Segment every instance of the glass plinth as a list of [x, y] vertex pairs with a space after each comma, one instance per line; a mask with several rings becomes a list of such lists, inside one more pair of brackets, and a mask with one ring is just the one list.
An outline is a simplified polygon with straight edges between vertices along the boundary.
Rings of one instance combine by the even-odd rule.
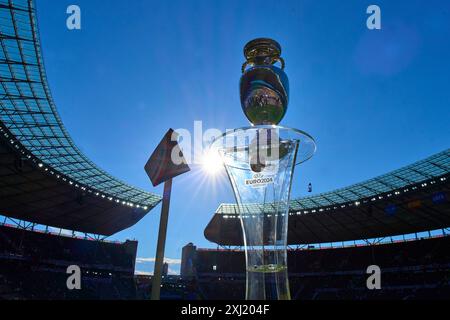
[[311, 158], [315, 152], [316, 146], [313, 137], [299, 130], [277, 126], [255, 126], [230, 131], [214, 141], [211, 147], [215, 152], [219, 152], [222, 159], [232, 186], [238, 207], [242, 229], [245, 249], [247, 278], [246, 285], [246, 300], [290, 300], [289, 283], [287, 273], [287, 237], [290, 193], [295, 166]]

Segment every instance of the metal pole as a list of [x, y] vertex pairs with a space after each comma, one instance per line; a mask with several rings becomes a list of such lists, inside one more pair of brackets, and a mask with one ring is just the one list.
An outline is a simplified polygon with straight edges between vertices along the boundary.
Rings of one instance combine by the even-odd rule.
[[159, 230], [157, 248], [152, 285], [151, 300], [160, 300], [160, 295], [161, 281], [165, 247], [167, 228], [169, 211], [171, 191], [172, 185], [172, 179], [168, 179], [164, 184], [164, 189], [162, 206], [161, 213]]

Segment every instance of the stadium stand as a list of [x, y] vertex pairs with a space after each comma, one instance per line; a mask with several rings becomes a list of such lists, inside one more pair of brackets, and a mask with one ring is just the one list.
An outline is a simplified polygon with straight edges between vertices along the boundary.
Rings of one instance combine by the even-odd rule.
[[[377, 299], [450, 299], [450, 236], [375, 245], [368, 245], [344, 248], [322, 249], [301, 249], [288, 251], [288, 265], [291, 293], [292, 299], [309, 300], [325, 300], [356, 299], [364, 300]], [[245, 292], [245, 257], [242, 250], [234, 250], [220, 249], [216, 250], [198, 249], [196, 255], [196, 283], [203, 298], [210, 299], [243, 299]], [[381, 290], [367, 290], [366, 281], [369, 275], [365, 272], [370, 265], [378, 265], [382, 270]]]
[[[0, 0], [0, 214], [6, 217], [30, 222], [25, 229], [4, 224], [0, 225], [0, 299], [148, 299], [151, 276], [134, 276], [137, 242], [114, 243], [90, 240], [88, 234], [109, 236], [135, 224], [160, 202], [161, 197], [130, 186], [100, 169], [81, 153], [68, 134], [57, 112], [46, 78], [34, 0]], [[328, 249], [313, 249], [310, 245], [384, 237], [448, 228], [450, 224], [449, 193], [450, 149], [380, 177], [334, 191], [294, 200], [290, 204], [288, 241], [290, 246], [298, 246], [297, 250], [289, 250], [288, 263], [292, 298], [306, 300], [329, 299], [389, 299], [449, 298], [449, 236], [396, 243]], [[245, 283], [244, 257], [237, 206], [230, 204], [222, 204], [205, 230], [205, 238], [223, 247], [237, 246], [236, 250], [227, 249], [207, 250], [190, 246], [185, 254], [189, 261], [181, 262], [188, 278], [168, 276], [162, 287], [163, 299], [243, 299]], [[375, 263], [382, 268], [382, 291], [370, 291], [365, 287], [366, 267]], [[82, 267], [82, 291], [66, 290], [67, 268], [70, 264]], [[77, 231], [85, 234], [85, 238], [67, 237], [34, 230], [35, 224]], [[245, 207], [244, 218], [251, 219], [254, 214], [270, 214], [271, 206], [251, 204]]]
[[[137, 242], [131, 241], [120, 243], [83, 239], [21, 229], [3, 224], [0, 228], [0, 299], [134, 299], [136, 295], [134, 281], [134, 269], [137, 246]], [[77, 265], [82, 269], [81, 284], [81, 290], [68, 290], [66, 283], [68, 277], [67, 268], [72, 265]]]
[[[170, 275], [163, 277], [162, 282], [161, 293], [160, 300], [201, 300], [202, 298], [199, 294], [198, 288], [194, 279], [186, 279], [180, 276], [176, 275]], [[149, 300], [150, 298], [152, 283], [152, 276], [146, 275], [136, 275], [135, 282], [136, 280], [136, 289], [137, 293], [136, 298], [140, 300]]]
[[[405, 167], [375, 178], [344, 188], [313, 196], [292, 200], [290, 204], [289, 216], [288, 245], [294, 245], [336, 242], [384, 237], [440, 229], [450, 226], [450, 208], [448, 200], [450, 189], [449, 181], [450, 173], [450, 148], [444, 151]], [[242, 246], [243, 244], [237, 205], [221, 204], [204, 232], [206, 239], [223, 246]], [[264, 206], [256, 204], [250, 204], [242, 207], [244, 219], [250, 219], [257, 214], [271, 214], [274, 208], [270, 205]]]

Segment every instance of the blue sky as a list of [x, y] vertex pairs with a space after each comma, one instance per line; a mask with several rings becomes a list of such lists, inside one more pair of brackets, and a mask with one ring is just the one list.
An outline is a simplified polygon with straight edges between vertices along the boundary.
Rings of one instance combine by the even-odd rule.
[[[99, 166], [121, 179], [152, 192], [162, 193], [162, 188], [152, 188], [143, 168], [150, 154], [169, 127], [193, 130], [194, 121], [202, 120], [204, 128], [237, 128], [248, 124], [240, 108], [238, 85], [243, 58], [242, 49], [246, 42], [257, 37], [272, 37], [282, 44], [291, 91], [288, 113], [281, 124], [305, 130], [316, 138], [318, 150], [314, 158], [296, 170], [293, 197], [305, 195], [308, 183], [313, 182], [315, 194], [361, 181], [419, 160], [449, 147], [450, 92], [449, 87], [450, 61], [450, 3], [439, 1], [244, 1], [164, 1], [38, 0], [37, 5], [43, 53], [51, 90], [64, 124], [81, 150]], [[223, 177], [212, 179], [195, 167], [192, 172], [175, 180], [171, 206], [166, 257], [179, 260], [182, 247], [190, 241], [201, 247], [215, 247], [205, 239], [202, 232], [220, 203], [233, 201], [231, 188]], [[135, 226], [114, 236], [116, 240], [139, 239], [138, 258], [152, 258], [155, 253], [160, 206]], [[69, 31], [66, 27], [66, 8], [73, 3], [79, 5], [82, 12], [82, 31]], [[366, 29], [366, 8], [371, 4], [380, 5], [382, 17], [382, 31]], [[152, 263], [138, 263], [138, 270], [152, 271]], [[171, 265], [172, 271], [180, 269], [176, 262]]]

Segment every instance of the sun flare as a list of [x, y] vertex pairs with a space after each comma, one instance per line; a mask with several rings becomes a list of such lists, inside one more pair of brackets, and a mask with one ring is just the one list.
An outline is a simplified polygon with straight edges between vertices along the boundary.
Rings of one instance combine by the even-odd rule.
[[222, 159], [221, 158], [217, 151], [213, 150], [208, 150], [210, 151], [206, 151], [203, 155], [202, 162], [202, 166], [205, 172], [209, 174], [210, 175], [216, 175], [223, 167]]

